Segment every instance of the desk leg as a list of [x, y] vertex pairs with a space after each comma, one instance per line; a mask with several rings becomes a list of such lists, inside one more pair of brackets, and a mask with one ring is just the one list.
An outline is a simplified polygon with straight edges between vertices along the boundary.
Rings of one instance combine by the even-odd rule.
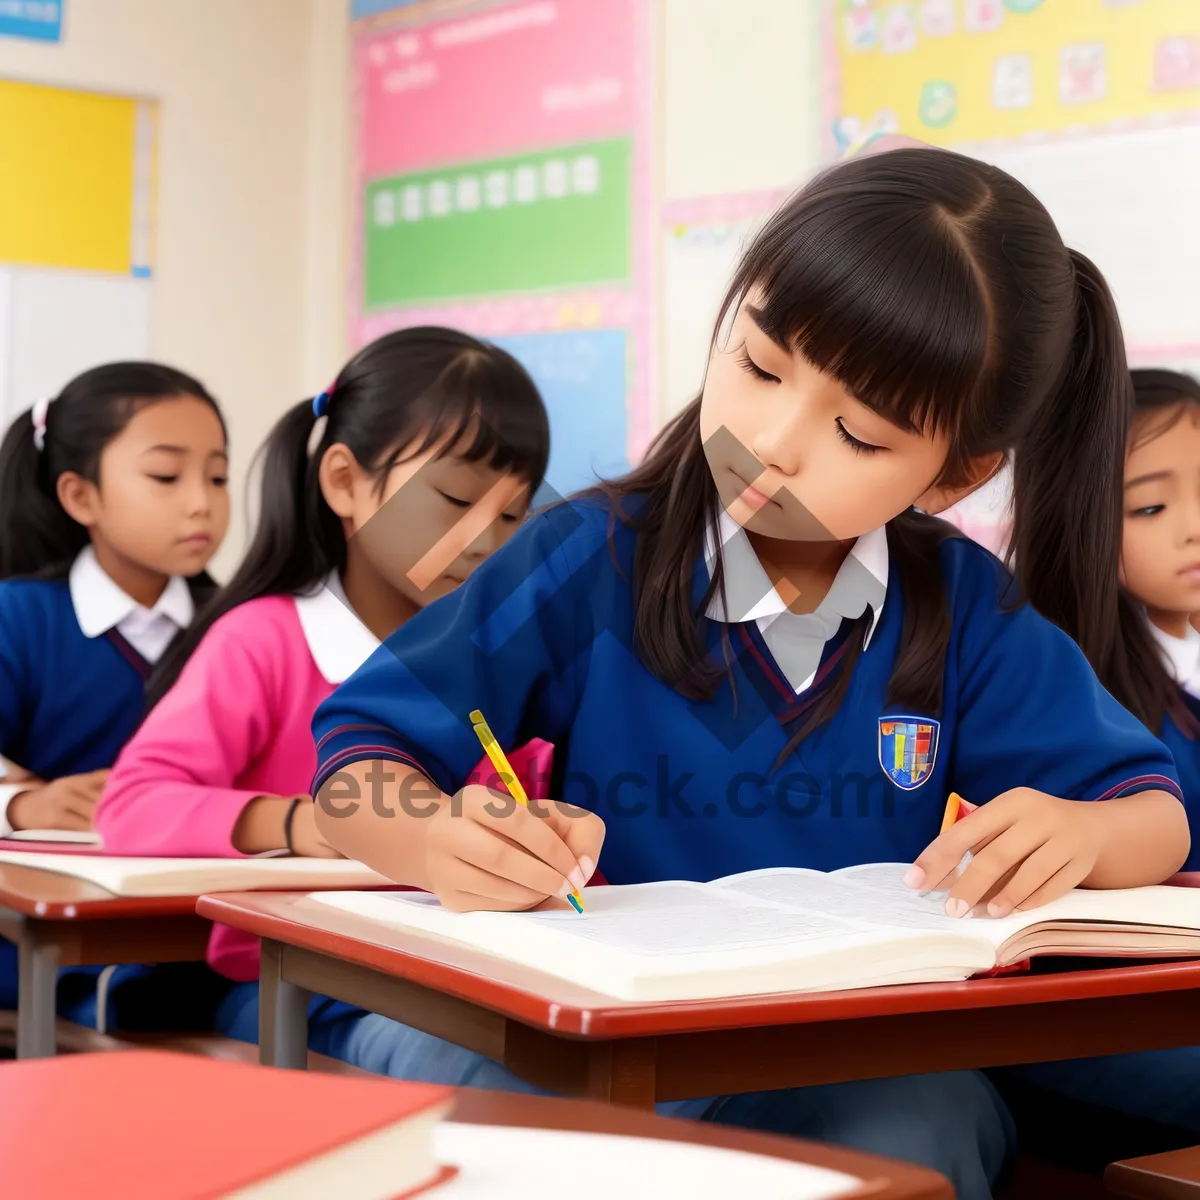
[[655, 1103], [656, 1071], [656, 1044], [654, 1039], [634, 1039], [592, 1044], [588, 1048], [588, 1063], [586, 1097], [600, 1101], [652, 1111]]
[[263, 939], [260, 974], [259, 1025], [260, 1060], [262, 1064], [295, 1069], [306, 1069], [308, 1028], [307, 1013], [310, 995], [306, 990], [281, 979], [281, 947], [279, 943]]
[[56, 987], [59, 953], [57, 945], [40, 939], [37, 933], [27, 926], [23, 931], [19, 943], [18, 957], [19, 963], [17, 1057], [23, 1059], [51, 1057], [56, 1054]]

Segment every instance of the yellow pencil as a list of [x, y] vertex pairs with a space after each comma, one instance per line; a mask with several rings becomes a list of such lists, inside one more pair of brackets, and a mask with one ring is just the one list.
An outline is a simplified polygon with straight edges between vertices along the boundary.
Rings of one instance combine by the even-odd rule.
[[949, 795], [941, 827], [940, 833], [944, 833], [953, 826], [958, 816], [960, 808], [963, 802], [960, 796], [953, 792]]
[[[469, 713], [472, 725], [489, 759], [495, 768], [500, 778], [515, 801], [523, 806], [528, 808], [528, 799], [520, 781], [511, 767], [503, 751], [479, 709]], [[581, 896], [575, 890], [567, 898], [576, 911], [582, 914], [584, 907]]]

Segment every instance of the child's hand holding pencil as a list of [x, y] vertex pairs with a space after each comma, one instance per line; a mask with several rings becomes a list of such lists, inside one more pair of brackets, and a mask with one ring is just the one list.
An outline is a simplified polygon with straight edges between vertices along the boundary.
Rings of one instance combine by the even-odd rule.
[[518, 911], [534, 908], [553, 896], [571, 903], [581, 912], [583, 903], [579, 895], [596, 868], [605, 834], [604, 822], [597, 815], [573, 806], [541, 799], [529, 800], [482, 719], [472, 722], [496, 768], [500, 790], [469, 784], [430, 818], [425, 841], [425, 865], [429, 886], [444, 906], [457, 911], [489, 910]]

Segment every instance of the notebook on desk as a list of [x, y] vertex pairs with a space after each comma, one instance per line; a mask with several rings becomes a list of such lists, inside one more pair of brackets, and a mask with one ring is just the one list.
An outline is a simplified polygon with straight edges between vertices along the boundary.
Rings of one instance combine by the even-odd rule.
[[1114, 891], [1075, 890], [1047, 906], [1001, 919], [954, 919], [944, 915], [944, 895], [916, 893], [903, 884], [904, 864], [869, 864], [826, 874], [802, 869], [773, 869], [746, 873], [707, 883], [673, 882], [586, 888], [584, 916], [571, 911], [455, 914], [441, 908], [434, 896], [412, 892], [316, 894], [311, 901], [374, 920], [386, 927], [416, 930], [626, 1001], [675, 1001], [962, 980], [1040, 955], [1143, 957], [1200, 956], [1200, 891], [1172, 886]]
[[0, 840], [0, 844], [9, 842], [92, 847], [98, 849], [102, 847], [103, 843], [101, 836], [93, 830], [24, 829], [12, 831]]
[[[449, 1089], [388, 1079], [370, 1080], [274, 1069], [191, 1056], [132, 1050], [116, 1054], [71, 1055], [5, 1065], [0, 1093], [0, 1159], [3, 1163], [3, 1194], [33, 1200], [80, 1196], [95, 1200], [393, 1200], [418, 1195], [437, 1200], [609, 1200], [623, 1194], [717, 1200], [740, 1193], [762, 1200], [844, 1200], [878, 1194], [878, 1182], [805, 1163], [719, 1147], [568, 1130], [461, 1124], [445, 1119], [455, 1094]], [[882, 1175], [889, 1165], [878, 1159], [869, 1166]]]
[[0, 863], [40, 869], [90, 882], [120, 897], [194, 896], [209, 892], [255, 890], [308, 890], [324, 888], [365, 888], [391, 885], [387, 879], [359, 863], [350, 860], [295, 857], [249, 858], [159, 858], [119, 857], [81, 853], [50, 853], [0, 849]]
[[191, 1056], [131, 1051], [118, 1054], [74, 1055], [5, 1066], [0, 1098], [0, 1146], [5, 1194], [35, 1200], [72, 1196], [132, 1200], [232, 1197], [257, 1200], [370, 1200], [413, 1195], [446, 1178], [435, 1151], [435, 1130], [454, 1098], [450, 1089], [418, 1084], [309, 1075]]

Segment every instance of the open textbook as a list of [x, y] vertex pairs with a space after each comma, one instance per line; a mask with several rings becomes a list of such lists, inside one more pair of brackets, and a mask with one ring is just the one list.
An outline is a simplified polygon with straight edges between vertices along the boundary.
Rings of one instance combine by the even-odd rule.
[[907, 864], [868, 864], [827, 874], [803, 869], [767, 869], [727, 877], [710, 883], [672, 882], [587, 888], [583, 916], [572, 911], [456, 914], [441, 908], [435, 897], [422, 893], [327, 892], [311, 896], [311, 901], [464, 945], [624, 1001], [668, 1001], [960, 980], [1040, 954], [1149, 957], [1200, 956], [1200, 890], [1162, 886], [1110, 891], [1075, 890], [1048, 905], [1001, 919], [955, 919], [944, 915], [944, 893], [916, 893], [902, 883]]

